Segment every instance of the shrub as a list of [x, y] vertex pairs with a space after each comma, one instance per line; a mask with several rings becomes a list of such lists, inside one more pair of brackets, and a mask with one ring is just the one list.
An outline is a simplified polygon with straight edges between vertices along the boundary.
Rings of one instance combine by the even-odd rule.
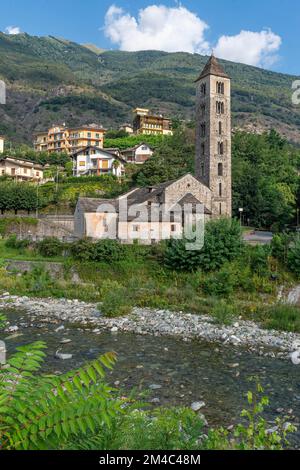
[[272, 256], [282, 263], [286, 264], [287, 262], [289, 247], [294, 237], [290, 234], [283, 233], [281, 234], [275, 234], [273, 237], [271, 244], [271, 252]]
[[283, 304], [278, 304], [262, 311], [262, 321], [266, 328], [294, 332], [300, 332], [300, 308], [291, 305]]
[[250, 247], [248, 252], [249, 254], [249, 262], [250, 268], [252, 273], [261, 276], [266, 276], [270, 275], [269, 263], [269, 259], [271, 252], [270, 246], [266, 245], [264, 246], [260, 246]]
[[115, 281], [106, 281], [101, 288], [101, 292], [103, 300], [101, 306], [100, 304], [99, 309], [103, 314], [105, 316], [110, 318], [128, 315], [132, 310], [132, 305], [131, 300], [129, 297], [127, 289], [117, 282]]
[[228, 268], [225, 268], [220, 271], [212, 274], [208, 276], [204, 279], [203, 285], [203, 289], [205, 293], [211, 296], [222, 296], [227, 297], [233, 294], [235, 288], [238, 284], [237, 278], [235, 276]]
[[26, 248], [30, 245], [30, 241], [26, 239], [20, 240], [19, 240], [15, 234], [13, 234], [6, 240], [5, 245], [8, 248], [22, 250]]
[[100, 262], [113, 262], [121, 260], [124, 257], [126, 248], [120, 243], [118, 241], [106, 239], [107, 240], [100, 240], [95, 243], [93, 252], [94, 254], [94, 260]]
[[288, 268], [294, 273], [298, 276], [300, 276], [300, 239], [299, 239], [295, 241], [293, 245], [290, 249], [288, 253]]
[[212, 315], [217, 323], [221, 324], [230, 325], [232, 322], [237, 313], [234, 304], [230, 304], [228, 303], [224, 300], [218, 300], [212, 310]]
[[48, 271], [42, 266], [38, 266], [33, 268], [30, 272], [25, 273], [23, 277], [24, 279], [25, 285], [29, 292], [33, 293], [42, 292], [49, 292], [49, 288], [50, 289], [54, 287], [55, 283]]
[[87, 261], [94, 260], [95, 251], [94, 250], [95, 245], [94, 244], [91, 240], [92, 239], [85, 238], [71, 244], [69, 248], [70, 252], [70, 253], [75, 260], [82, 261]]
[[58, 239], [54, 237], [49, 237], [37, 243], [37, 249], [39, 253], [40, 254], [44, 257], [52, 257], [61, 256], [63, 252], [64, 248], [64, 244]]
[[39, 375], [35, 374], [40, 368], [45, 355], [42, 350], [46, 347], [44, 343], [38, 342], [27, 346], [18, 347], [16, 354], [8, 360], [9, 367], [0, 369], [1, 380], [0, 385], [1, 416], [0, 445], [0, 450], [16, 450], [57, 449], [65, 445], [70, 439], [80, 435], [84, 435], [89, 431], [94, 432], [97, 426], [103, 430], [109, 428], [111, 421], [121, 410], [121, 400], [111, 398], [114, 392], [103, 382], [105, 368], [111, 369], [115, 361], [114, 353], [109, 353], [75, 371], [59, 376]]
[[204, 247], [200, 250], [190, 251], [186, 250], [186, 244], [191, 242], [184, 239], [180, 240], [173, 239], [168, 242], [165, 254], [165, 263], [167, 267], [175, 270], [192, 271], [200, 268], [206, 271], [213, 271], [222, 267], [225, 262], [235, 260], [242, 252], [244, 246], [242, 241], [241, 228], [239, 224], [236, 220], [226, 219], [222, 219], [215, 221], [210, 221], [205, 228], [205, 236]]
[[126, 249], [129, 247], [126, 247], [117, 241], [108, 239], [101, 240], [94, 242], [90, 239], [83, 239], [73, 243], [70, 248], [70, 252], [74, 259], [81, 261], [86, 261], [103, 262], [107, 263], [119, 261], [125, 257], [126, 257]]

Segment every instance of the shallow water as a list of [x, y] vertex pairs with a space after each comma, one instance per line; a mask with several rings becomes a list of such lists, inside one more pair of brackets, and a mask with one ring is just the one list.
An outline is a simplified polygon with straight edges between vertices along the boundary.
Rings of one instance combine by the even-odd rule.
[[[160, 404], [168, 406], [179, 405], [190, 405], [195, 401], [204, 401], [207, 405], [202, 410], [210, 425], [229, 425], [235, 422], [246, 403], [245, 394], [252, 387], [248, 380], [252, 376], [257, 376], [270, 400], [270, 405], [265, 417], [271, 422], [282, 413], [276, 412], [279, 407], [286, 413], [290, 412], [292, 422], [300, 422], [300, 366], [294, 366], [291, 362], [254, 355], [243, 350], [230, 347], [212, 345], [205, 342], [194, 341], [190, 343], [165, 337], [141, 336], [128, 333], [115, 333], [105, 332], [98, 335], [87, 330], [83, 331], [71, 328], [66, 323], [64, 331], [54, 332], [62, 324], [48, 325], [36, 323], [27, 329], [23, 324], [28, 322], [28, 318], [24, 312], [7, 312], [11, 325], [19, 325], [22, 335], [6, 340], [8, 354], [12, 353], [17, 346], [40, 340], [47, 342], [47, 357], [43, 371], [61, 372], [76, 368], [84, 363], [108, 351], [115, 351], [118, 355], [118, 361], [114, 371], [107, 376], [109, 383], [120, 382], [119, 386], [127, 391], [133, 388], [149, 391], [149, 399], [158, 398]], [[55, 353], [60, 347], [64, 353], [73, 353], [72, 360], [63, 361], [55, 358]], [[300, 446], [300, 432], [293, 439], [294, 445]], [[73, 341], [69, 344], [61, 345], [60, 341], [67, 338]], [[152, 391], [149, 387], [154, 384], [161, 386]]]

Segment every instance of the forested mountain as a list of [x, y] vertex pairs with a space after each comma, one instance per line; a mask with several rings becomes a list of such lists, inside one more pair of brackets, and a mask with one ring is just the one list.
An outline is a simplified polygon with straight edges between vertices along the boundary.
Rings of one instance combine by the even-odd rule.
[[[132, 108], [136, 106], [144, 106], [180, 119], [193, 120], [195, 99], [195, 81], [208, 58], [195, 54], [148, 51], [134, 53], [115, 51], [104, 51], [90, 45], [84, 46], [66, 40], [53, 37], [33, 37], [26, 34], [11, 36], [0, 33], [0, 78], [6, 82], [8, 93], [6, 106], [0, 104], [0, 134], [6, 135], [12, 141], [30, 143], [33, 131], [42, 130], [54, 123], [66, 122], [69, 126], [89, 122], [98, 122], [107, 127], [113, 127], [131, 119]], [[232, 78], [233, 88], [233, 123], [235, 127], [261, 131], [273, 127], [290, 140], [300, 144], [300, 108], [291, 104], [291, 84], [297, 77], [276, 73], [245, 65], [222, 61], [224, 67]]]

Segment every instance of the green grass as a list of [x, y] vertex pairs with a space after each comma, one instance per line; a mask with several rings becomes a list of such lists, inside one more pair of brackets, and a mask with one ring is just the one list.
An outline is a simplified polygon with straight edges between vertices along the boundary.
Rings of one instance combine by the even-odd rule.
[[284, 304], [278, 304], [263, 310], [261, 317], [262, 323], [267, 329], [271, 329], [287, 331], [292, 332], [300, 332], [300, 308], [296, 306]]
[[[46, 258], [31, 249], [20, 249], [6, 248], [4, 239], [0, 241], [0, 291], [8, 291], [12, 294], [36, 297], [47, 297], [77, 299], [94, 303], [104, 302], [104, 309], [108, 316], [117, 316], [128, 312], [135, 306], [142, 308], [165, 309], [188, 312], [201, 315], [210, 313], [219, 324], [229, 324], [236, 315], [249, 320], [258, 321], [266, 328], [288, 331], [300, 332], [300, 309], [284, 305], [275, 305], [278, 285], [290, 285], [293, 281], [290, 275], [282, 269], [276, 282], [271, 282], [268, 276], [262, 277], [243, 270], [239, 263], [230, 263], [227, 269], [230, 274], [239, 278], [239, 286], [234, 283], [232, 292], [225, 300], [206, 293], [206, 285], [212, 274], [200, 272], [187, 273], [171, 271], [164, 267], [161, 261], [155, 258], [149, 247], [130, 247], [123, 260], [110, 262], [77, 262], [70, 257], [60, 257]], [[41, 262], [41, 265], [30, 272], [17, 277], [17, 273], [7, 273], [4, 267], [7, 259], [15, 260]], [[61, 277], [54, 279], [46, 274], [48, 262], [61, 262], [64, 268]], [[72, 281], [72, 275], [74, 271], [78, 273], [80, 280], [80, 286]], [[247, 291], [245, 286], [253, 284], [254, 288]]]
[[61, 256], [49, 258], [42, 257], [39, 253], [29, 248], [25, 249], [20, 249], [20, 250], [12, 248], [8, 248], [5, 244], [6, 240], [4, 239], [0, 239], [0, 261], [11, 260], [29, 261], [52, 262], [64, 262], [65, 258]]

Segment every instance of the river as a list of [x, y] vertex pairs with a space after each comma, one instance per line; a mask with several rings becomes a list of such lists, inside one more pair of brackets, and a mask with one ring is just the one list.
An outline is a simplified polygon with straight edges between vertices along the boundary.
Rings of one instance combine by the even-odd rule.
[[[195, 401], [203, 401], [207, 404], [202, 410], [210, 426], [221, 425], [231, 425], [239, 419], [239, 415], [246, 403], [245, 394], [251, 387], [249, 377], [257, 376], [270, 400], [270, 405], [265, 415], [271, 426], [275, 418], [283, 414], [288, 414], [292, 423], [300, 423], [300, 366], [295, 366], [289, 361], [269, 358], [249, 353], [245, 350], [229, 346], [214, 345], [201, 341], [186, 342], [166, 337], [141, 336], [130, 333], [117, 333], [105, 332], [97, 334], [87, 330], [83, 331], [66, 325], [64, 329], [57, 332], [58, 324], [42, 324], [38, 321], [29, 327], [24, 312], [7, 311], [7, 315], [11, 324], [19, 326], [18, 336], [6, 334], [6, 343], [8, 354], [12, 354], [16, 347], [39, 340], [45, 341], [47, 345], [47, 357], [42, 371], [61, 373], [78, 367], [87, 361], [109, 351], [115, 351], [119, 357], [113, 373], [108, 373], [107, 380], [112, 384], [116, 383], [126, 393], [134, 387], [138, 391], [149, 391], [148, 400], [164, 406], [184, 405], [189, 406]], [[55, 353], [60, 347], [64, 353], [72, 353], [74, 358], [64, 361], [55, 358]], [[293, 437], [294, 446], [300, 447], [300, 432]], [[69, 344], [59, 344], [64, 339], [72, 340]]]

